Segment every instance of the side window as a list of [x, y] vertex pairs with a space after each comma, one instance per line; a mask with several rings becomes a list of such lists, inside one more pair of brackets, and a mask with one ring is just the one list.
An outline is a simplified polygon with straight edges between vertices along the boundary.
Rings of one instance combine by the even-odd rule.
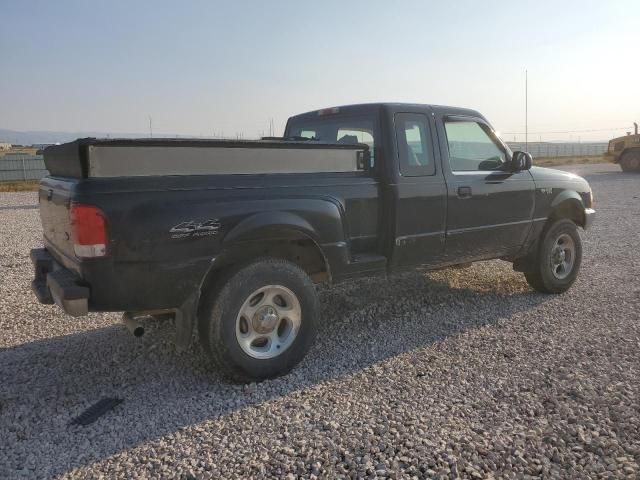
[[428, 134], [427, 118], [421, 114], [400, 113], [395, 115], [395, 124], [398, 156], [400, 171], [403, 176], [425, 176], [435, 174], [435, 165], [432, 153], [431, 144]]
[[506, 162], [505, 152], [496, 143], [491, 136], [487, 127], [474, 121], [445, 121], [445, 126], [449, 152], [449, 160], [452, 171], [483, 171], [500, 169]]

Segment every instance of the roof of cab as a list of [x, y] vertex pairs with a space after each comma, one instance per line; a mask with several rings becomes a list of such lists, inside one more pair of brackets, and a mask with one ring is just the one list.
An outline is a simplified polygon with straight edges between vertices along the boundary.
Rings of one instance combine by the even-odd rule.
[[333, 109], [338, 109], [338, 113], [350, 113], [354, 114], [361, 113], [370, 113], [380, 109], [388, 109], [392, 111], [401, 111], [406, 108], [417, 109], [428, 107], [437, 113], [442, 114], [472, 116], [484, 118], [479, 112], [471, 109], [456, 107], [428, 104], [390, 102], [389, 102], [378, 102], [374, 103], [369, 103], [345, 105], [314, 110], [292, 116], [291, 119], [308, 116], [317, 116], [320, 112], [325, 110], [329, 111]]

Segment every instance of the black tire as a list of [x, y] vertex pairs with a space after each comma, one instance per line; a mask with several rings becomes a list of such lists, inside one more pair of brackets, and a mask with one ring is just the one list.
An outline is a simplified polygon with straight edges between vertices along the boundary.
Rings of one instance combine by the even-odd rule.
[[640, 172], [640, 150], [632, 150], [624, 153], [620, 160], [620, 165], [623, 172]]
[[[296, 265], [283, 259], [273, 258], [261, 258], [243, 267], [230, 272], [205, 294], [199, 313], [199, 337], [204, 350], [224, 376], [234, 381], [244, 383], [272, 378], [286, 374], [302, 360], [315, 339], [317, 328], [318, 299], [315, 287], [307, 274]], [[272, 286], [281, 286], [297, 300], [300, 312], [297, 333], [283, 351], [276, 353], [274, 358], [254, 358], [243, 349], [254, 348], [249, 345], [241, 346], [238, 334], [242, 322], [247, 323], [244, 317], [240, 318], [240, 311], [252, 298], [256, 291]], [[277, 322], [289, 320], [278, 318]]]
[[[568, 219], [560, 219], [555, 221], [544, 230], [532, 265], [532, 269], [524, 272], [527, 281], [531, 287], [540, 292], [556, 294], [565, 292], [573, 285], [580, 269], [582, 257], [582, 243], [576, 224]], [[562, 269], [562, 266], [554, 267], [554, 261], [567, 257], [567, 250], [573, 241], [573, 248], [571, 268]], [[564, 244], [564, 254], [559, 254], [557, 249], [563, 249]]]

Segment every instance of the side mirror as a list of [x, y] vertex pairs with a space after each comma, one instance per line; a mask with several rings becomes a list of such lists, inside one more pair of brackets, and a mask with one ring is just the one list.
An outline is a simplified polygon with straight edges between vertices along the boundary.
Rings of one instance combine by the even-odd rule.
[[512, 156], [511, 163], [511, 167], [513, 171], [517, 171], [528, 170], [532, 167], [532, 156], [527, 152], [519, 151], [515, 151]]

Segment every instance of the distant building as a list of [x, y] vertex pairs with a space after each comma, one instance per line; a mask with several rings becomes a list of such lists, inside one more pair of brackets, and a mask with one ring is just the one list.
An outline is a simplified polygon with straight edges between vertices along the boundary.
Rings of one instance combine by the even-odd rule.
[[0, 143], [0, 151], [8, 151], [12, 148], [12, 144], [8, 143]]

